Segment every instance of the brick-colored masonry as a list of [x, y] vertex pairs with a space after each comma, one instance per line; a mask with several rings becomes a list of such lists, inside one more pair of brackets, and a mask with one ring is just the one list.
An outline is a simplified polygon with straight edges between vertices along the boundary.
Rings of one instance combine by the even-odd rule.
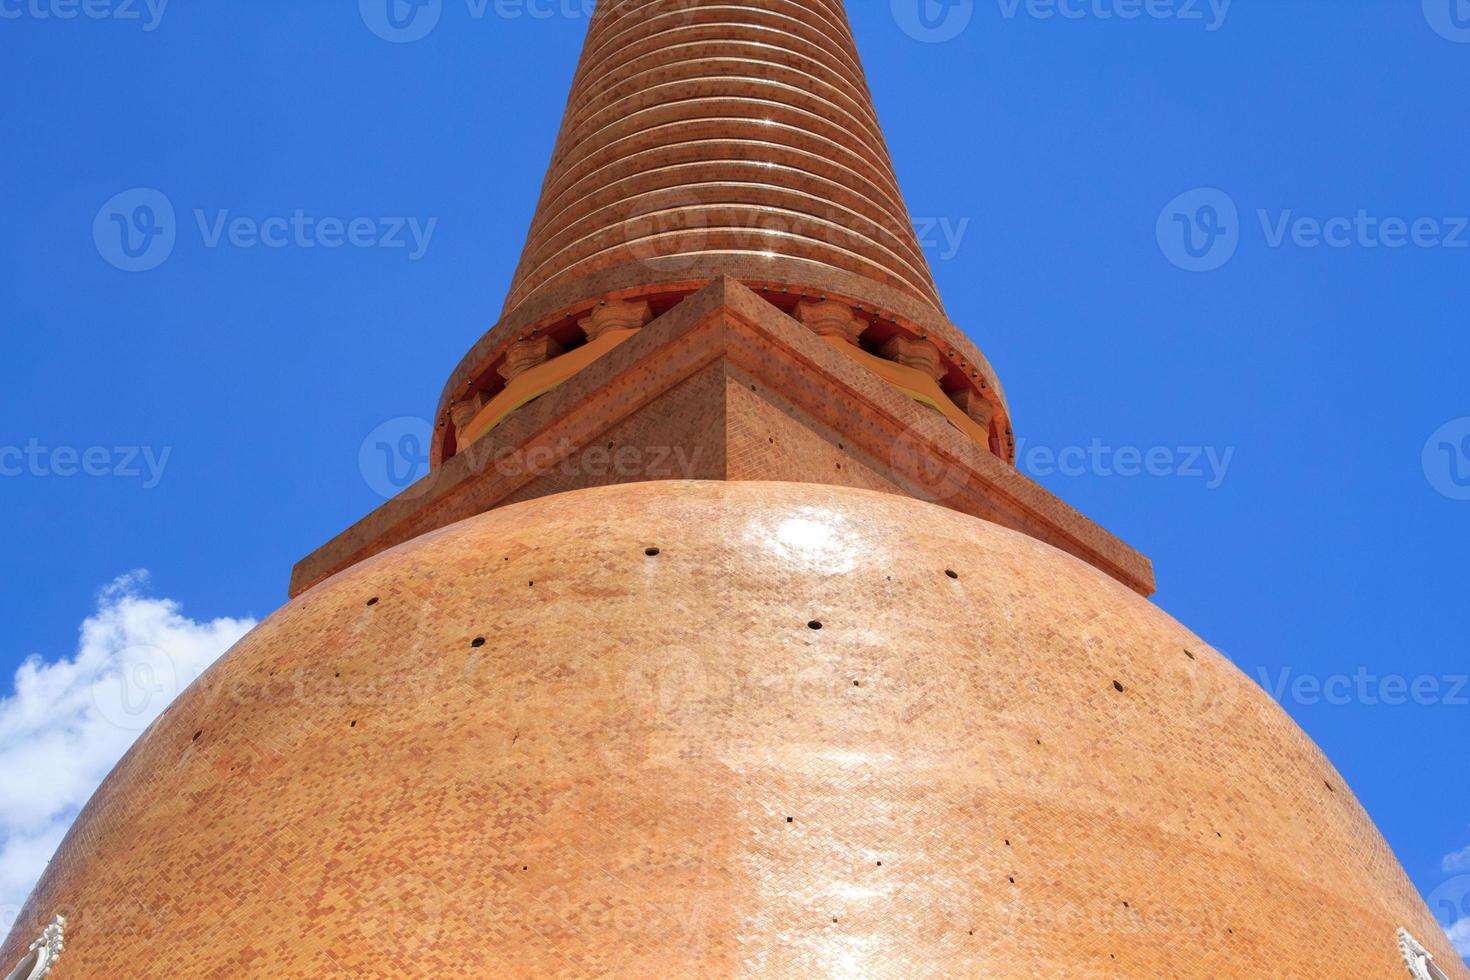
[[788, 257], [817, 270], [842, 270], [889, 286], [942, 309], [898, 186], [845, 13], [837, 0], [630, 2], [605, 2], [592, 21], [539, 207], [506, 304], [507, 313], [538, 292], [629, 261], [717, 256]]
[[1470, 979], [1369, 817], [1322, 753], [1254, 683], [1147, 599], [1155, 584], [1149, 561], [1014, 469], [1012, 415], [992, 366], [944, 312], [908, 221], [840, 0], [603, 0], [593, 20], [535, 220], [503, 314], [453, 371], [436, 411], [431, 474], [297, 564], [288, 603], [229, 652], [143, 735], [83, 810], [0, 950], [5, 977], [60, 915], [37, 956], [58, 954], [52, 979], [287, 977], [1079, 977], [1412, 980], [1429, 953], [1450, 980]]

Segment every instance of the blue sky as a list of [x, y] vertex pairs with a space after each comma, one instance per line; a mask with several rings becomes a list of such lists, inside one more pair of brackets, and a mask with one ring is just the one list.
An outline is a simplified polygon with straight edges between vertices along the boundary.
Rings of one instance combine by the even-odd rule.
[[[977, 0], [960, 3], [932, 28], [878, 0], [850, 4], [881, 118], [949, 312], [993, 360], [1011, 396], [1024, 469], [1156, 561], [1162, 605], [1267, 685], [1339, 767], [1436, 910], [1470, 909], [1470, 813], [1465, 565], [1470, 538], [1470, 180], [1470, 3], [1459, 0], [1157, 0], [1130, 19], [1128, 0]], [[366, 437], [391, 419], [429, 415], [449, 368], [496, 318], [536, 200], [585, 26], [581, 0], [443, 0], [435, 29], [413, 44], [383, 41], [353, 3], [176, 4], [91, 0], [92, 16], [63, 17], [69, 0], [0, 0], [0, 201], [6, 234], [0, 236], [0, 529], [0, 692], [32, 654], [29, 683], [128, 643], [186, 634], [198, 660], [282, 603], [291, 563], [382, 501], [383, 478], [359, 460]], [[112, 212], [162, 222], [174, 210], [172, 249], [131, 258], [107, 240]], [[23, 740], [47, 734], [13, 699], [0, 709], [0, 756], [24, 764]], [[46, 815], [21, 814], [34, 852], [85, 797], [86, 770]]]

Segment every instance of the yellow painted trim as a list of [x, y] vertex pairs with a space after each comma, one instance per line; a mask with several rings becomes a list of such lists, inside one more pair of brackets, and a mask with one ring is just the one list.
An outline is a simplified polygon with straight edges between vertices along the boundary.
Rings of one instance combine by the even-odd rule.
[[860, 363], [911, 398], [937, 410], [953, 425], [989, 452], [990, 446], [990, 434], [987, 429], [971, 418], [943, 391], [935, 380], [921, 371], [875, 356], [838, 337], [827, 336], [823, 338], [832, 346]]
[[528, 370], [511, 381], [478, 413], [458, 436], [458, 448], [462, 450], [487, 434], [514, 411], [559, 386], [638, 332], [638, 328], [609, 330], [593, 341]]

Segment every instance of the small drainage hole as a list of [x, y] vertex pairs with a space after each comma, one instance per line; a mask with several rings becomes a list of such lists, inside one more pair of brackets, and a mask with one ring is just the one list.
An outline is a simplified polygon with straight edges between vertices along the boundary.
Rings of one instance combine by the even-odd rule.
[[1115, 680], [1113, 684], [1114, 689], [1119, 693], [1124, 693], [1125, 689], [1124, 685], [1119, 682]]
[[662, 551], [657, 547], [650, 547], [645, 549], [645, 555], [649, 557], [657, 557]]
[[366, 601], [368, 602], [365, 604], [369, 606], [374, 606], [379, 602], [379, 598], [375, 596]]
[[479, 648], [484, 646], [486, 642], [485, 637], [477, 637], [472, 640], [471, 646], [474, 648]]
[[959, 577], [958, 573], [951, 569], [947, 569], [945, 573], [949, 578], [956, 581]]
[[809, 630], [817, 631], [823, 629], [823, 624], [819, 621], [813, 620], [808, 623]]

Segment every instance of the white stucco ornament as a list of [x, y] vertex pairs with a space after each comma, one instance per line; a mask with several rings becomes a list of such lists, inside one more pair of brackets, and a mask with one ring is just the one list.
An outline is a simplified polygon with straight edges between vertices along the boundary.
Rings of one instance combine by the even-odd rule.
[[26, 955], [7, 976], [5, 980], [44, 980], [51, 972], [64, 948], [65, 918], [59, 915], [46, 928], [40, 937], [32, 943]]
[[1405, 963], [1415, 980], [1448, 980], [1446, 974], [1433, 963], [1433, 955], [1406, 930], [1401, 928], [1398, 933], [1399, 946]]

